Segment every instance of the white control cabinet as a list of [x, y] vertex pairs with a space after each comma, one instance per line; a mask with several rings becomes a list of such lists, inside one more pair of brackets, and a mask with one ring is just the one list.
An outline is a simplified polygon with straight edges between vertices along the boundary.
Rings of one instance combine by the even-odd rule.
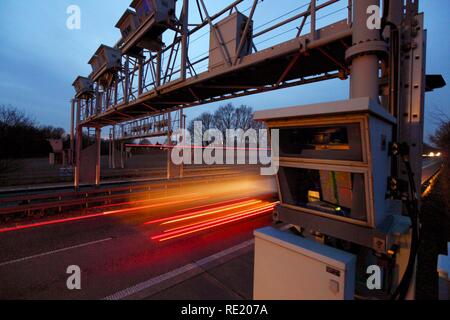
[[269, 227], [255, 231], [255, 259], [254, 282], [254, 300], [350, 300], [354, 298], [355, 288], [355, 275], [356, 257], [352, 254], [285, 232]]

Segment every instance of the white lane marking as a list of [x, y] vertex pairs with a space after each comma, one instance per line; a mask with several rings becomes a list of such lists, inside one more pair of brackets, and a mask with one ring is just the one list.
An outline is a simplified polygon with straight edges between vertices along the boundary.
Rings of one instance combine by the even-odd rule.
[[1, 263], [0, 262], [0, 267], [16, 263], [21, 262], [32, 259], [57, 253], [74, 249], [89, 246], [95, 244], [104, 242], [112, 240], [114, 238], [107, 238], [105, 239], [99, 240], [86, 243], [73, 246], [60, 249], [47, 252], [30, 256], [5, 262]]
[[435, 161], [430, 163], [422, 167], [424, 168], [421, 169], [425, 169], [432, 166], [436, 165], [441, 164], [441, 161], [437, 160]]
[[169, 272], [150, 279], [125, 289], [117, 292], [111, 295], [104, 298], [103, 300], [120, 300], [133, 295], [144, 290], [152, 287], [165, 281], [173, 278], [217, 260], [221, 258], [236, 252], [249, 246], [253, 244], [254, 240], [252, 239], [212, 255], [205, 258], [176, 269]]

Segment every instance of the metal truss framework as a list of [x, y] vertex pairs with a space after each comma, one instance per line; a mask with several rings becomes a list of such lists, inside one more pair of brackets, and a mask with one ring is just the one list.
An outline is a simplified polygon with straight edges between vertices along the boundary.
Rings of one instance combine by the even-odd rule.
[[155, 115], [139, 119], [113, 126], [110, 131], [110, 138], [116, 141], [148, 138], [164, 136], [168, 135], [180, 128], [184, 128], [184, 118], [181, 108], [177, 113], [169, 112]]
[[[131, 140], [156, 137], [167, 137], [167, 144], [171, 145], [173, 133], [180, 129], [185, 128], [185, 116], [183, 113], [183, 109], [180, 109], [175, 112], [168, 112], [147, 117], [115, 125], [110, 129], [109, 142], [109, 164], [110, 168], [116, 168], [116, 164], [117, 144], [119, 147], [119, 157], [120, 167], [124, 168], [125, 164], [125, 142]], [[174, 170], [179, 170], [178, 173], [182, 175], [182, 169], [169, 163], [168, 164], [168, 172], [169, 176]]]
[[[215, 14], [210, 15], [204, 0], [179, 0], [183, 5], [179, 15], [168, 28], [173, 34], [173, 41], [156, 53], [143, 49], [141, 54], [130, 53], [122, 55], [120, 69], [101, 83], [94, 83], [93, 94], [73, 99], [72, 105], [73, 124], [72, 137], [72, 146], [76, 123], [77, 133], [84, 127], [99, 128], [121, 125], [115, 129], [130, 128], [117, 133], [117, 138], [129, 136], [138, 138], [159, 133], [147, 130], [145, 123], [153, 122], [150, 118], [145, 120], [137, 120], [165, 114], [193, 106], [336, 78], [344, 79], [351, 75], [356, 88], [362, 81], [355, 81], [357, 74], [364, 79], [364, 72], [356, 72], [355, 62], [346, 55], [356, 46], [355, 41], [354, 0], [311, 0], [296, 9], [301, 12], [282, 16], [283, 20], [275, 19], [254, 28], [249, 26], [262, 0], [253, 0], [251, 7], [240, 12], [250, 11], [235, 52], [230, 53], [217, 24], [226, 16], [239, 11], [239, 6], [245, 0], [236, 0]], [[390, 1], [391, 10], [389, 20], [400, 28], [387, 37], [388, 57], [379, 58], [383, 79], [369, 79], [372, 83], [367, 87], [376, 88], [367, 96], [378, 96], [378, 81], [383, 104], [395, 116], [399, 118], [397, 139], [410, 142], [420, 150], [422, 144], [423, 123], [424, 51], [423, 43], [426, 36], [422, 31], [416, 32], [418, 15], [418, 0]], [[199, 37], [207, 34], [218, 43], [221, 59], [219, 65], [211, 65], [211, 49], [202, 55], [191, 55], [190, 48]], [[292, 31], [292, 39], [265, 47], [263, 43]], [[248, 35], [251, 40], [251, 52], [243, 56], [238, 55]], [[189, 7], [196, 8], [201, 21], [197, 23], [190, 23]], [[126, 44], [121, 39], [115, 47], [123, 51]], [[414, 167], [420, 170], [420, 159], [414, 159]], [[326, 23], [318, 28], [318, 21], [327, 17]], [[335, 12], [341, 13], [340, 18], [333, 19]], [[418, 56], [420, 61], [412, 59], [407, 59], [412, 56]], [[289, 25], [295, 25], [294, 29], [285, 30]], [[76, 146], [78, 151], [82, 150], [81, 146]], [[419, 150], [413, 154], [422, 154]], [[402, 70], [400, 64], [406, 65]], [[407, 46], [410, 52], [404, 51]], [[416, 39], [420, 45], [415, 45]]]
[[[239, 10], [238, 6], [244, 0], [237, 0], [215, 14], [210, 15], [204, 0], [183, 0], [183, 8], [175, 24], [170, 28], [173, 32], [173, 42], [158, 52], [142, 51], [142, 55], [122, 55], [122, 68], [111, 78], [106, 87], [94, 82], [94, 93], [91, 97], [75, 100], [79, 110], [78, 124], [82, 126], [102, 127], [172, 110], [253, 94], [339, 77], [346, 77], [349, 71], [345, 61], [345, 51], [351, 44], [351, 0], [329, 0], [318, 4], [318, 0], [313, 0], [303, 5], [303, 11], [271, 25], [255, 33], [251, 32], [250, 23], [261, 0], [254, 0], [236, 52], [240, 52], [248, 35], [251, 36], [253, 52], [244, 57], [228, 52], [216, 23], [222, 18]], [[190, 38], [208, 28], [212, 38], [217, 39], [223, 62], [218, 67], [210, 65], [207, 70], [203, 71], [201, 64], [209, 59], [210, 51], [199, 57], [189, 55]], [[258, 49], [257, 40], [265, 36], [270, 40], [280, 35], [280, 31], [288, 24], [296, 24], [293, 33], [293, 39], [267, 48]], [[334, 13], [348, 11], [348, 19], [331, 23], [328, 27], [317, 29], [317, 20], [330, 15], [318, 17], [320, 11], [329, 8], [338, 8]], [[194, 2], [202, 21], [191, 25], [188, 18], [190, 2]], [[121, 50], [124, 45], [122, 40], [115, 46]]]

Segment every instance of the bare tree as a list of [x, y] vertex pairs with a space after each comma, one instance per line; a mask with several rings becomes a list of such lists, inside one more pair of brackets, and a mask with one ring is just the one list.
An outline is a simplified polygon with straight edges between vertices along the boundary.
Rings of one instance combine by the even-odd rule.
[[[192, 138], [196, 139], [196, 141], [202, 141], [203, 137], [203, 133], [207, 130], [215, 128], [215, 119], [214, 117], [211, 113], [205, 112], [190, 122], [188, 129], [192, 136]], [[195, 126], [195, 122], [201, 122], [203, 127], [199, 128]]]
[[7, 126], [15, 127], [19, 126], [26, 127], [31, 127], [35, 126], [35, 121], [29, 117], [22, 111], [10, 105], [0, 105], [0, 126], [4, 127]]
[[[191, 135], [201, 140], [205, 131], [209, 129], [217, 129], [222, 132], [223, 137], [227, 137], [226, 130], [229, 129], [233, 130], [240, 129], [244, 131], [251, 129], [257, 130], [263, 128], [263, 123], [253, 120], [253, 109], [247, 105], [242, 105], [236, 108], [230, 103], [219, 107], [213, 114], [205, 112], [190, 122], [189, 129]], [[201, 128], [194, 128], [194, 121], [201, 121], [203, 126]]]
[[253, 116], [253, 112], [252, 108], [244, 105], [239, 106], [241, 107], [236, 108], [235, 113], [235, 128], [239, 128], [245, 130], [252, 128]]
[[438, 109], [437, 112], [433, 113], [432, 116], [437, 124], [438, 124], [438, 128], [434, 134], [430, 136], [430, 141], [445, 152], [447, 156], [450, 154], [450, 117], [444, 112], [440, 109]]
[[430, 136], [430, 141], [432, 142], [438, 147], [442, 149], [448, 156], [450, 153], [450, 120], [445, 121], [441, 123], [441, 124], [434, 134]]
[[230, 103], [225, 105], [218, 108], [214, 114], [214, 118], [215, 124], [217, 129], [221, 131], [224, 137], [226, 134], [226, 130], [229, 129], [235, 129], [236, 127], [236, 110], [233, 105]]

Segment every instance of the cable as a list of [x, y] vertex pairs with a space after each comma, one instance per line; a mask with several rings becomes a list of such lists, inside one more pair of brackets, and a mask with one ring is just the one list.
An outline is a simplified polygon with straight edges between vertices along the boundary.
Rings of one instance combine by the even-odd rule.
[[419, 218], [420, 212], [418, 202], [418, 194], [415, 186], [414, 175], [407, 155], [404, 152], [401, 157], [406, 169], [410, 186], [410, 199], [406, 203], [406, 208], [411, 219], [412, 231], [410, 254], [409, 255], [407, 267], [401, 280], [395, 291], [391, 297], [391, 300], [404, 300], [408, 292], [414, 273], [417, 255], [420, 242], [420, 225]]
[[[296, 27], [292, 28], [275, 35], [270, 37], [255, 44], [255, 45], [259, 45], [263, 43], [267, 42], [273, 39], [288, 33], [294, 30], [298, 30], [298, 29], [297, 25]], [[319, 21], [325, 18], [340, 12], [347, 9], [347, 7], [343, 7], [345, 8], [338, 9], [320, 17], [315, 20], [318, 21]], [[305, 26], [310, 24], [310, 22], [307, 22], [306, 24], [305, 22]]]
[[254, 27], [254, 31], [261, 29], [261, 28], [266, 26], [278, 20], [295, 12], [296, 11], [306, 7], [310, 4], [308, 3], [305, 4], [294, 9], [271, 20], [267, 21], [267, 22], [260, 25], [255, 28]]

